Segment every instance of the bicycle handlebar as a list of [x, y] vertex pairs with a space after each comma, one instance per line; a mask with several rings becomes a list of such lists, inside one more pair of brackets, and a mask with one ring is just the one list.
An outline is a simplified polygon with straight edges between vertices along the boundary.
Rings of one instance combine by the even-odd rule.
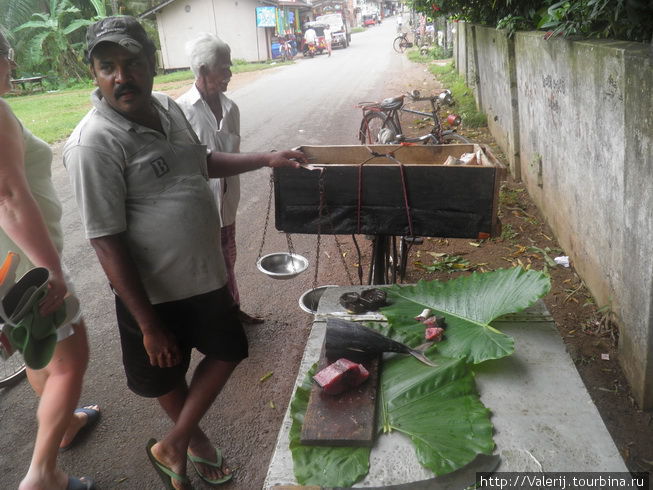
[[408, 97], [413, 101], [428, 101], [434, 103], [439, 103], [447, 105], [451, 105], [453, 102], [450, 90], [446, 89], [438, 95], [426, 96], [421, 96], [420, 92], [415, 90], [411, 93], [406, 94], [404, 95]]

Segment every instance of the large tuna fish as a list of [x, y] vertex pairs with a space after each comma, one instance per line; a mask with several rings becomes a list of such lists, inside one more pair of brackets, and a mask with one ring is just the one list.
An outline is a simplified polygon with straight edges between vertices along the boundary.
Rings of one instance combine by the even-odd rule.
[[328, 318], [325, 339], [325, 353], [327, 358], [331, 359], [346, 358], [358, 362], [372, 358], [384, 352], [394, 352], [412, 355], [420, 361], [430, 366], [436, 365], [426, 357], [421, 350], [411, 348], [401, 343], [391, 339], [374, 330], [356, 323], [336, 318]]

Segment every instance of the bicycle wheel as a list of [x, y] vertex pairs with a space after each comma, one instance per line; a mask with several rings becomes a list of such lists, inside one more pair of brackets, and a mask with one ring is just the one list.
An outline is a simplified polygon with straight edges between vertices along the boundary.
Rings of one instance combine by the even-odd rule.
[[442, 137], [442, 144], [474, 144], [463, 136], [458, 134], [454, 132], [448, 132], [450, 133], [443, 132]]
[[18, 353], [16, 353], [6, 360], [0, 359], [0, 388], [15, 384], [25, 376], [25, 370], [26, 368], [22, 356]]
[[[387, 235], [377, 235], [373, 237], [372, 250], [372, 257], [370, 266], [369, 281], [369, 285], [376, 285], [391, 284], [396, 278], [396, 274], [391, 273], [393, 269], [392, 250], [393, 250], [392, 241], [394, 237]], [[394, 262], [396, 264], [396, 253]]]
[[403, 53], [406, 49], [407, 44], [404, 37], [402, 36], [397, 36], [393, 42], [393, 47], [395, 51], [399, 53]]
[[399, 130], [391, 119], [386, 119], [382, 113], [378, 112], [368, 112], [363, 118], [359, 132], [359, 141], [363, 144], [386, 144], [391, 143], [396, 139], [396, 135], [399, 134]]

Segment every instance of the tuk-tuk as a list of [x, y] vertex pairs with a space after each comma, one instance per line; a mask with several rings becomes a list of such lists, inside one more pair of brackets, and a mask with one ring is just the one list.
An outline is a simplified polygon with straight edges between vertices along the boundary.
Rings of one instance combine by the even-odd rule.
[[[324, 23], [316, 22], [305, 22], [303, 29], [303, 34], [311, 27], [316, 33], [316, 40], [315, 49], [318, 54], [323, 53], [327, 48], [325, 39], [324, 34], [324, 30], [330, 26]], [[305, 55], [308, 51], [308, 47], [303, 38], [302, 41], [302, 53]]]
[[367, 14], [362, 16], [362, 23], [364, 27], [374, 26], [377, 22], [377, 16], [374, 14]]

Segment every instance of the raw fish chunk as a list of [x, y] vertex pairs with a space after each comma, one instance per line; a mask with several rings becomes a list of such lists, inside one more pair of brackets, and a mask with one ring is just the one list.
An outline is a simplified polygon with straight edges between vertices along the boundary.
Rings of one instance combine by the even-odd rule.
[[351, 361], [345, 358], [341, 358], [318, 372], [313, 378], [322, 389], [325, 394], [336, 395], [360, 385], [369, 377], [369, 373], [363, 365]]
[[443, 328], [443, 330], [446, 326], [446, 322], [444, 317], [432, 316], [421, 322], [423, 323], [425, 327], [436, 327]]
[[444, 333], [444, 329], [439, 327], [429, 327], [425, 329], [425, 336], [426, 340], [438, 342], [442, 340], [442, 337]]

